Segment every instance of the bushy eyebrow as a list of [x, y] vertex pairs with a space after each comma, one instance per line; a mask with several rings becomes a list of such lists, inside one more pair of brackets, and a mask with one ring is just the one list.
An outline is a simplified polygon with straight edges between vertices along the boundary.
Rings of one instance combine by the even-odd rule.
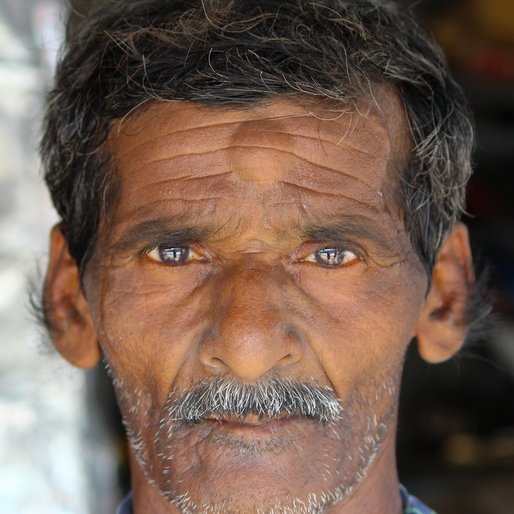
[[191, 225], [186, 222], [182, 216], [175, 217], [157, 218], [140, 222], [127, 228], [116, 241], [111, 248], [120, 251], [124, 251], [149, 244], [158, 244], [162, 243], [171, 244], [180, 244], [185, 245], [206, 240], [210, 236], [216, 231], [213, 228], [205, 226]]
[[305, 241], [326, 242], [356, 244], [361, 244], [369, 243], [379, 251], [386, 254], [395, 254], [398, 250], [396, 242], [386, 230], [370, 220], [362, 216], [353, 216], [335, 220], [325, 224], [323, 223], [308, 225], [301, 228], [301, 236]]

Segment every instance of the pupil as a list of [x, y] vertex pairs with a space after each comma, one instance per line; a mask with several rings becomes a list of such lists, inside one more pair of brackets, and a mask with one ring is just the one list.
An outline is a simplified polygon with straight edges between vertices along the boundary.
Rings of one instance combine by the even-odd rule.
[[324, 249], [319, 252], [318, 256], [318, 260], [322, 262], [319, 262], [326, 265], [337, 265], [341, 263], [341, 252], [336, 249]]
[[160, 248], [160, 254], [161, 260], [165, 262], [175, 263], [181, 263], [187, 261], [188, 253], [188, 249], [180, 247], [171, 247], [169, 248]]

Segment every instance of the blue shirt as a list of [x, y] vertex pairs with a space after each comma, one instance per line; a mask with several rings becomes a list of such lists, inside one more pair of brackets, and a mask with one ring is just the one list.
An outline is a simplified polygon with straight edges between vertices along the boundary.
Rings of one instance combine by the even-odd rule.
[[410, 495], [404, 487], [400, 484], [400, 491], [402, 498], [403, 510], [403, 514], [436, 514], [434, 510], [430, 509], [414, 496]]
[[[437, 514], [433, 510], [429, 508], [413, 496], [409, 494], [403, 486], [400, 486], [400, 490], [403, 506], [403, 514]], [[133, 514], [132, 505], [132, 498], [130, 493], [124, 500], [119, 507], [116, 514]]]

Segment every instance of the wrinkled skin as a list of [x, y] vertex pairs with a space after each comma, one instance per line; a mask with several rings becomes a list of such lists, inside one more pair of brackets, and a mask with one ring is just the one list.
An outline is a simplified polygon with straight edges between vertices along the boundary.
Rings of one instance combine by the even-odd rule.
[[[179, 102], [157, 103], [112, 127], [109, 144], [119, 189], [115, 201], [103, 219], [95, 249], [84, 275], [85, 299], [70, 286], [75, 268], [59, 235], [55, 236], [46, 289], [59, 292], [73, 289], [73, 303], [84, 321], [79, 325], [76, 315], [66, 327], [78, 327], [82, 340], [99, 341], [114, 378], [120, 404], [131, 442], [135, 514], [185, 512], [309, 512], [398, 514], [401, 510], [394, 453], [398, 387], [404, 355], [426, 303], [427, 276], [405, 232], [396, 187], [410, 147], [403, 110], [394, 93], [377, 89], [374, 99], [340, 114], [297, 102], [275, 101], [245, 110], [214, 108]], [[274, 377], [331, 387], [341, 402], [341, 419], [330, 425], [307, 419], [205, 421], [196, 425], [181, 425], [170, 420], [167, 406], [176, 393], [221, 376], [249, 385]], [[91, 365], [97, 358], [84, 342], [80, 359], [73, 357], [72, 331], [64, 329], [53, 337], [61, 352], [80, 365]], [[467, 241], [461, 234], [452, 248], [464, 255]], [[448, 358], [456, 349], [445, 345], [433, 360]], [[430, 329], [435, 322], [426, 315]]]
[[[308, 115], [305, 108], [283, 102], [242, 112], [228, 110], [224, 113], [186, 104], [160, 104], [113, 129], [110, 142], [120, 182], [119, 201], [102, 227], [100, 239], [86, 278], [86, 288], [102, 347], [118, 383], [118, 393], [129, 430], [140, 437], [139, 463], [150, 480], [167, 495], [187, 494], [197, 504], [222, 504], [224, 512], [254, 512], [279, 503], [289, 506], [295, 498], [308, 503], [308, 495], [352, 487], [366, 470], [393, 424], [399, 375], [405, 348], [412, 337], [426, 282], [421, 265], [411, 249], [394, 196], [393, 183], [407, 145], [403, 117], [393, 97], [392, 107], [372, 108], [365, 117], [353, 112], [322, 121], [328, 114]], [[157, 447], [154, 442], [168, 393], [222, 373], [249, 383], [270, 375], [311, 381], [333, 387], [343, 406], [342, 419], [332, 429], [307, 420], [280, 421], [270, 428], [224, 427], [217, 423], [182, 429]], [[159, 262], [148, 251], [159, 245], [182, 248], [190, 245], [196, 255], [178, 266]], [[309, 260], [316, 250], [335, 247], [349, 252], [346, 263], [331, 266]], [[310, 228], [329, 228], [342, 224], [336, 238], [306, 238]], [[211, 233], [189, 241], [173, 233], [186, 229]]]

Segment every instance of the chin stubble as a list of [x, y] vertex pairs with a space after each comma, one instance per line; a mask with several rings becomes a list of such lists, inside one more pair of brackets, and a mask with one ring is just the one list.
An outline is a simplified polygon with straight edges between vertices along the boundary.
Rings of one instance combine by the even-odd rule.
[[[170, 392], [160, 417], [154, 442], [160, 464], [160, 478], [155, 478], [155, 469], [142, 435], [151, 425], [149, 396], [140, 390], [132, 391], [121, 380], [113, 380], [122, 411], [128, 439], [134, 454], [149, 483], [160, 491], [164, 498], [183, 514], [246, 514], [238, 509], [231, 497], [217, 503], [199, 504], [193, 500], [189, 492], [180, 493], [174, 488], [170, 468], [174, 458], [170, 450], [174, 434], [182, 428], [201, 423], [207, 419], [229, 417], [243, 421], [248, 416], [275, 419], [297, 416], [317, 421], [338, 441], [346, 436], [338, 428], [338, 423], [343, 417], [356, 415], [355, 410], [367, 409], [361, 401], [351, 402], [344, 410], [331, 387], [320, 387], [312, 383], [301, 383], [273, 378], [256, 384], [240, 384], [232, 379], [218, 378], [212, 381], [203, 381], [184, 391], [174, 389]], [[267, 514], [321, 514], [350, 495], [358, 483], [365, 478], [381, 447], [395, 414], [396, 402], [392, 401], [388, 412], [380, 419], [373, 415], [365, 417], [365, 427], [359, 441], [357, 472], [345, 475], [338, 472], [340, 458], [335, 458], [334, 464], [320, 471], [324, 481], [336, 480], [340, 485], [318, 493], [309, 493], [306, 498], [295, 498], [285, 503], [278, 502], [271, 506], [254, 505], [248, 513]], [[243, 441], [228, 437], [220, 436], [213, 441], [223, 447], [236, 449], [249, 455], [260, 453], [277, 454], [285, 450], [290, 442], [271, 438], [263, 444]], [[385, 396], [395, 399], [398, 380], [390, 379], [383, 383], [374, 397], [377, 401]], [[351, 460], [353, 456], [349, 454], [344, 457]]]

